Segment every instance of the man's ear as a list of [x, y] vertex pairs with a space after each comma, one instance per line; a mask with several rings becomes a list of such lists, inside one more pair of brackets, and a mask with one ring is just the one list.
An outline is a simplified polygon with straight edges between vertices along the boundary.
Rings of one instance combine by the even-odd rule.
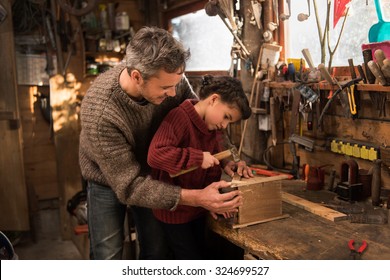
[[142, 81], [142, 77], [141, 73], [137, 70], [132, 70], [130, 74], [130, 77], [135, 81], [138, 83], [140, 83]]

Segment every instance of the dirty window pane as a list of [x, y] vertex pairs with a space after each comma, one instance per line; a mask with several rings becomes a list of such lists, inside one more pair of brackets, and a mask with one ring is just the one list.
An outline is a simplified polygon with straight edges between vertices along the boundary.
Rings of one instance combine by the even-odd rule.
[[186, 69], [188, 71], [226, 70], [229, 70], [231, 63], [230, 52], [233, 41], [233, 37], [220, 18], [217, 16], [212, 17], [207, 15], [203, 9], [194, 13], [188, 14], [172, 19], [171, 21], [173, 28], [173, 35], [179, 40], [188, 48], [190, 48], [191, 56]]
[[[338, 47], [333, 58], [332, 66], [343, 66], [348, 65], [348, 59], [353, 58], [355, 65], [363, 63], [362, 50], [360, 45], [369, 43], [368, 35], [370, 27], [378, 22], [378, 18], [375, 7], [374, 0], [352, 0], [348, 18], [347, 18], [342, 36]], [[299, 22], [297, 18], [300, 13], [308, 14], [308, 10], [307, 1], [291, 1], [291, 17], [285, 21], [286, 25], [286, 57], [295, 58], [302, 58], [301, 50], [305, 48], [309, 49], [315, 65], [321, 64], [321, 53], [318, 33], [313, 4], [313, 0], [310, 0], [311, 7], [309, 19]], [[333, 13], [334, 7], [332, 3], [330, 21], [331, 49], [333, 50], [339, 35], [344, 17], [340, 18], [335, 28], [333, 30]], [[324, 27], [326, 12], [326, 0], [317, 0], [318, 10], [320, 16], [322, 31]], [[385, 21], [390, 21], [390, 0], [379, 0], [382, 7], [382, 16]], [[329, 60], [329, 54], [327, 49], [325, 65]], [[286, 3], [285, 11], [288, 12]]]

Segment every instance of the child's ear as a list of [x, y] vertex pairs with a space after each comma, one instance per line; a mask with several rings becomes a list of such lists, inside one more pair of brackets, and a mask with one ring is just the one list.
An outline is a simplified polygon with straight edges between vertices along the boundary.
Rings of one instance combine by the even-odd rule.
[[218, 94], [214, 93], [211, 95], [211, 104], [213, 104], [217, 101], [219, 101], [220, 97]]

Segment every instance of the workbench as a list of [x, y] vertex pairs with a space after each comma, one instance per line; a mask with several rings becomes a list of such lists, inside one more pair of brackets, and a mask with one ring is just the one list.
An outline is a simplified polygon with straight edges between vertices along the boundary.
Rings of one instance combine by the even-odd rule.
[[[361, 244], [362, 240], [366, 240], [368, 246], [361, 256], [361, 260], [390, 260], [390, 224], [372, 224], [352, 223], [347, 219], [335, 221], [329, 220], [286, 202], [283, 202], [282, 206], [284, 215], [288, 213], [289, 217], [249, 226], [243, 228], [233, 229], [226, 220], [209, 220], [209, 226], [212, 231], [244, 250], [246, 255], [252, 256], [253, 259], [263, 259], [270, 260], [279, 259], [302, 260], [345, 260], [350, 259], [350, 250], [348, 246], [349, 239], [354, 239], [357, 247]], [[282, 187], [283, 191], [287, 192], [291, 190], [291, 184], [295, 189], [305, 185], [300, 180], [285, 180]], [[322, 191], [305, 191], [308, 192], [316, 192], [316, 196], [320, 196]]]

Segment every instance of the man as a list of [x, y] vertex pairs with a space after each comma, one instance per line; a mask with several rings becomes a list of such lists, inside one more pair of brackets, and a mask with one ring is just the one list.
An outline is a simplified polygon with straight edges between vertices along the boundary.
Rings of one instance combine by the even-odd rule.
[[[230, 211], [241, 205], [241, 196], [237, 191], [224, 194], [219, 194], [219, 189], [230, 184], [224, 181], [212, 183], [203, 190], [183, 189], [152, 179], [149, 174], [150, 170], [146, 162], [149, 143], [160, 122], [167, 113], [186, 99], [195, 97], [187, 80], [184, 76], [186, 62], [190, 55], [188, 51], [166, 31], [158, 28], [145, 27], [137, 32], [127, 47], [125, 62], [98, 76], [84, 98], [81, 107], [81, 126], [79, 160], [83, 178], [88, 181], [88, 220], [91, 248], [91, 257], [95, 259], [121, 259], [122, 255], [124, 221], [126, 210], [126, 205], [130, 205], [135, 222], [140, 249], [140, 259], [163, 259], [167, 258], [163, 233], [149, 208], [156, 208], [174, 210], [178, 205], [199, 206], [216, 213]], [[247, 177], [250, 170], [243, 163], [236, 167], [239, 174]]]

